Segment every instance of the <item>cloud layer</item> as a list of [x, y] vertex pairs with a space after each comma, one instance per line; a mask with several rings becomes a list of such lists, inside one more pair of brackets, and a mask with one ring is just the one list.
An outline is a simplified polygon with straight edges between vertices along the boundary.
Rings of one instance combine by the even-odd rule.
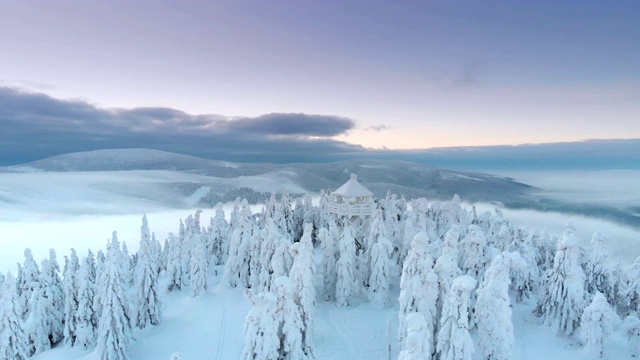
[[163, 107], [124, 109], [104, 109], [80, 100], [59, 100], [43, 94], [29, 93], [10, 88], [0, 87], [0, 122], [2, 129], [0, 133], [0, 165], [13, 164], [64, 153], [109, 148], [145, 147], [178, 152], [210, 158], [238, 161], [267, 161], [278, 162], [301, 161], [326, 161], [342, 158], [342, 154], [363, 150], [361, 147], [333, 140], [329, 137], [343, 134], [355, 127], [355, 121], [343, 117], [294, 113], [274, 113], [252, 118], [248, 117], [232, 119], [218, 115], [193, 115], [177, 110]]
[[[273, 113], [256, 117], [230, 118], [218, 115], [193, 115], [177, 110], [163, 107], [124, 109], [104, 109], [80, 100], [59, 100], [43, 94], [29, 93], [0, 86], [0, 166], [23, 163], [65, 153], [114, 148], [149, 148], [214, 159], [241, 162], [266, 162], [283, 163], [306, 162], [328, 162], [360, 157], [408, 160], [446, 168], [488, 170], [495, 169], [640, 169], [640, 139], [620, 140], [593, 140], [569, 143], [536, 144], [510, 146], [461, 147], [405, 151], [399, 150], [374, 150], [336, 140], [331, 137], [347, 133], [357, 125], [352, 119], [336, 116], [289, 113]], [[373, 136], [389, 128], [384, 125], [365, 127]]]

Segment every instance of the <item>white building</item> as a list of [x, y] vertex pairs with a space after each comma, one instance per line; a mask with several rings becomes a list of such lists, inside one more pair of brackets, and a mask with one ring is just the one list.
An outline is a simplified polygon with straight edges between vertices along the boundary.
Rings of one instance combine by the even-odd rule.
[[332, 201], [329, 207], [329, 211], [339, 217], [344, 217], [348, 218], [357, 217], [361, 218], [373, 215], [376, 208], [376, 205], [373, 200], [373, 193], [367, 189], [357, 181], [357, 176], [352, 173], [350, 179], [343, 185], [332, 193]]

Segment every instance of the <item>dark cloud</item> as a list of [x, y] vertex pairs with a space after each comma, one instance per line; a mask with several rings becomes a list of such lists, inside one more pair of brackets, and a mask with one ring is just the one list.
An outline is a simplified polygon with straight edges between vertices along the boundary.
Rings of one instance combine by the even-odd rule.
[[167, 108], [104, 109], [82, 101], [62, 101], [43, 94], [30, 93], [0, 86], [0, 165], [12, 164], [64, 153], [107, 148], [145, 147], [234, 161], [271, 161], [276, 162], [337, 160], [351, 153], [362, 151], [361, 147], [330, 139], [329, 137], [344, 133], [355, 126], [352, 120], [334, 116], [299, 114], [269, 114], [254, 118], [229, 119], [218, 115], [191, 115], [178, 110]]
[[231, 131], [245, 133], [251, 133], [271, 135], [301, 135], [327, 137], [342, 134], [353, 128], [355, 124], [352, 120], [345, 118], [333, 116], [317, 115], [313, 115], [298, 113], [272, 113], [253, 118], [243, 118], [228, 122], [228, 129]]

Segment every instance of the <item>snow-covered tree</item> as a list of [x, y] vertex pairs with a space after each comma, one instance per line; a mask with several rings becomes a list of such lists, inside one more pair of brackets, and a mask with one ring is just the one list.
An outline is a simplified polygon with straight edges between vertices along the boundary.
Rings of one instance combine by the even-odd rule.
[[275, 318], [279, 324], [278, 328], [280, 329], [278, 335], [280, 339], [280, 346], [278, 351], [280, 355], [278, 359], [300, 359], [313, 358], [311, 352], [303, 345], [303, 335], [305, 330], [299, 307], [294, 301], [293, 289], [290, 279], [286, 277], [279, 277], [273, 281], [273, 292], [277, 299], [277, 306]]
[[619, 318], [615, 312], [611, 307], [602, 293], [597, 292], [591, 304], [585, 308], [581, 318], [581, 337], [588, 355], [603, 358], [604, 342], [613, 331], [615, 326], [619, 322]]
[[272, 281], [274, 280], [270, 266], [272, 260], [275, 254], [277, 245], [279, 240], [282, 236], [279, 232], [278, 228], [273, 219], [269, 218], [265, 222], [264, 228], [260, 231], [260, 235], [262, 239], [262, 246], [260, 247], [259, 264], [261, 270], [259, 274], [259, 282], [257, 288], [253, 290], [256, 293], [267, 291], [270, 289]]
[[453, 226], [446, 232], [442, 253], [435, 262], [434, 269], [435, 274], [437, 275], [439, 288], [437, 304], [437, 320], [441, 317], [444, 303], [447, 298], [448, 293], [454, 280], [461, 275], [461, 270], [458, 266], [458, 251], [459, 229], [457, 226]]
[[104, 288], [100, 289], [97, 298], [102, 305], [97, 334], [98, 342], [96, 350], [97, 358], [101, 360], [117, 360], [128, 359], [126, 349], [132, 338], [132, 331], [130, 319], [127, 311], [128, 303], [125, 294], [124, 278], [122, 274], [121, 263], [122, 256], [119, 249], [119, 245], [116, 232], [113, 232], [113, 237], [108, 246], [107, 255], [103, 277], [104, 277], [103, 284]]
[[23, 320], [26, 320], [31, 307], [29, 303], [33, 290], [41, 285], [39, 285], [40, 270], [32, 255], [31, 249], [27, 248], [24, 252], [25, 260], [23, 266], [19, 267], [18, 286], [18, 291], [21, 301], [22, 316]]
[[628, 280], [626, 284], [625, 290], [623, 292], [624, 300], [624, 304], [628, 311], [633, 312], [640, 312], [640, 257], [637, 257], [628, 272]]
[[62, 281], [60, 277], [60, 268], [57, 259], [56, 250], [50, 249], [50, 255], [48, 263], [47, 280], [47, 295], [51, 300], [51, 304], [50, 333], [49, 335], [52, 343], [55, 344], [63, 339], [64, 331], [64, 295]]
[[336, 263], [339, 256], [337, 243], [337, 239], [333, 237], [327, 228], [321, 227], [318, 233], [318, 237], [323, 251], [322, 266], [323, 282], [324, 286], [323, 291], [323, 298], [328, 301], [335, 299], [337, 275], [336, 268]]
[[167, 263], [167, 272], [168, 278], [167, 289], [168, 291], [179, 290], [182, 288], [184, 282], [183, 279], [183, 272], [184, 268], [182, 264], [181, 247], [179, 240], [173, 233], [169, 233], [168, 238], [170, 249], [168, 258]]
[[260, 279], [262, 271], [261, 260], [261, 254], [264, 243], [258, 224], [254, 224], [254, 228], [251, 235], [250, 239], [249, 248], [248, 252], [250, 257], [248, 265], [249, 265], [249, 274], [248, 272], [249, 280], [249, 286], [253, 289], [258, 289], [260, 286]]
[[523, 266], [511, 267], [511, 287], [514, 291], [516, 295], [516, 301], [521, 302], [525, 299], [529, 298], [531, 293], [533, 293], [537, 288], [540, 277], [539, 268], [537, 262], [537, 252], [532, 243], [532, 237], [521, 229], [515, 229], [513, 237], [513, 241], [510, 246], [510, 251], [518, 252], [524, 261]]
[[354, 232], [354, 228], [350, 225], [344, 228], [342, 235], [339, 241], [339, 258], [336, 267], [337, 274], [336, 287], [336, 305], [340, 307], [349, 306], [356, 291], [355, 267], [356, 255]]
[[476, 281], [472, 276], [464, 275], [453, 280], [450, 290], [448, 291], [446, 300], [444, 304], [440, 321], [440, 328], [437, 337], [437, 351], [440, 360], [471, 360], [472, 356], [475, 351], [474, 345], [469, 333], [470, 298], [470, 294], [476, 285]]
[[475, 225], [469, 225], [467, 237], [461, 243], [462, 250], [460, 254], [462, 257], [462, 263], [461, 270], [467, 275], [473, 276], [479, 283], [482, 283], [483, 278], [486, 267], [489, 260], [485, 252], [486, 246], [486, 238], [480, 227]]
[[76, 338], [75, 345], [86, 349], [91, 348], [96, 345], [96, 331], [98, 320], [93, 305], [95, 298], [95, 283], [96, 279], [95, 270], [95, 265], [92, 252], [88, 251], [88, 256], [84, 258], [80, 267], [77, 279], [78, 281], [78, 308], [75, 316], [76, 322]]
[[614, 275], [614, 269], [609, 259], [608, 243], [608, 239], [596, 231], [591, 240], [591, 249], [588, 253], [585, 265], [585, 269], [587, 292], [593, 294], [597, 292], [602, 293], [611, 304], [615, 304], [616, 296], [615, 290], [616, 288], [616, 283]]
[[212, 247], [211, 251], [216, 260], [215, 265], [220, 265], [226, 262], [228, 254], [228, 243], [227, 239], [229, 226], [225, 218], [225, 214], [222, 203], [217, 203], [215, 215], [211, 220], [210, 226], [211, 228], [210, 234]]
[[277, 241], [274, 254], [270, 262], [269, 266], [271, 275], [271, 279], [275, 279], [282, 276], [288, 276], [292, 266], [293, 260], [289, 251], [290, 246], [292, 245], [291, 240], [287, 237], [282, 237]]
[[252, 304], [252, 308], [246, 319], [244, 331], [244, 339], [245, 343], [240, 360], [266, 360], [279, 359], [280, 338], [279, 337], [279, 321], [275, 318], [275, 313], [277, 309], [277, 299], [275, 295], [269, 292], [262, 293], [255, 295], [247, 289], [246, 294]]
[[402, 350], [399, 355], [398, 360], [422, 360], [431, 359], [430, 333], [428, 329], [428, 325], [425, 320], [423, 314], [415, 312], [407, 315], [406, 324], [407, 322], [407, 332], [404, 343], [402, 345]]
[[0, 294], [0, 358], [5, 359], [24, 360], [29, 356], [27, 345], [27, 337], [24, 331], [22, 320], [21, 302], [17, 294], [16, 281], [10, 271], [6, 275], [2, 284], [2, 291]]
[[371, 273], [369, 279], [369, 299], [372, 304], [379, 307], [388, 307], [390, 304], [389, 292], [391, 271], [390, 259], [389, 259], [392, 248], [391, 242], [381, 236], [371, 247], [371, 258], [372, 256]]
[[142, 219], [140, 246], [137, 253], [138, 255], [135, 274], [136, 299], [135, 310], [135, 326], [141, 329], [150, 324], [155, 326], [160, 322], [161, 316], [161, 306], [160, 297], [158, 289], [158, 275], [156, 267], [156, 260], [153, 256], [153, 244], [149, 232], [148, 222], [145, 215]]
[[65, 265], [63, 284], [65, 299], [65, 305], [64, 340], [65, 346], [74, 346], [77, 334], [76, 331], [76, 315], [78, 308], [78, 285], [77, 276], [79, 268], [79, 261], [75, 249], [71, 249], [71, 254]]
[[424, 232], [419, 232], [415, 236], [410, 250], [406, 258], [403, 266], [400, 284], [399, 307], [399, 327], [398, 334], [400, 342], [404, 342], [407, 331], [407, 315], [413, 312], [418, 312], [422, 314], [427, 324], [427, 329], [430, 343], [433, 340], [436, 329], [436, 305], [438, 294], [438, 281], [437, 276], [433, 270], [433, 261], [427, 252], [427, 246], [429, 242], [428, 235]]
[[28, 317], [25, 323], [25, 331], [28, 337], [29, 349], [29, 353], [32, 355], [38, 354], [51, 348], [51, 344], [49, 338], [49, 314], [51, 306], [51, 300], [45, 296], [45, 290], [39, 285], [33, 289], [29, 304], [31, 307]]
[[299, 242], [292, 245], [290, 249], [293, 259], [293, 264], [290, 272], [290, 276], [292, 287], [292, 293], [294, 301], [299, 308], [303, 324], [302, 339], [302, 344], [305, 354], [313, 354], [313, 344], [312, 340], [313, 334], [313, 314], [315, 305], [316, 293], [314, 282], [315, 265], [313, 259], [313, 255], [312, 234], [313, 228], [312, 224], [305, 224], [303, 235]]
[[626, 317], [623, 322], [623, 330], [629, 342], [629, 352], [632, 357], [640, 357], [640, 320], [635, 312]]
[[[191, 296], [194, 297], [199, 295], [207, 290], [208, 286], [207, 277], [208, 269], [207, 252], [204, 240], [195, 238], [191, 266], [191, 274], [190, 278], [191, 286]], [[199, 234], [197, 234], [198, 238]]]
[[535, 312], [543, 317], [546, 324], [556, 326], [559, 332], [568, 335], [573, 334], [579, 326], [580, 318], [586, 305], [585, 280], [584, 272], [581, 266], [581, 256], [574, 228], [569, 224], [566, 228], [558, 245], [552, 270], [544, 281], [537, 307]]
[[525, 262], [517, 252], [507, 253], [505, 252], [496, 256], [487, 270], [483, 284], [477, 289], [477, 300], [475, 308], [475, 319], [477, 324], [479, 337], [479, 344], [485, 359], [508, 360], [512, 358], [512, 352], [515, 341], [513, 332], [512, 313], [509, 295], [510, 275], [511, 269], [526, 267]]

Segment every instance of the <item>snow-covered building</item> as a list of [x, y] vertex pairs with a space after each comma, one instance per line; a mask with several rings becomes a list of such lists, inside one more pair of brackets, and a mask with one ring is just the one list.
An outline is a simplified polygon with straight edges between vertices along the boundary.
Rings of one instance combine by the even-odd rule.
[[373, 215], [376, 208], [376, 206], [373, 200], [373, 193], [359, 183], [355, 174], [351, 174], [350, 179], [339, 188], [332, 193], [332, 200], [329, 206], [329, 211], [339, 217], [345, 217], [349, 218], [354, 217], [365, 217]]

